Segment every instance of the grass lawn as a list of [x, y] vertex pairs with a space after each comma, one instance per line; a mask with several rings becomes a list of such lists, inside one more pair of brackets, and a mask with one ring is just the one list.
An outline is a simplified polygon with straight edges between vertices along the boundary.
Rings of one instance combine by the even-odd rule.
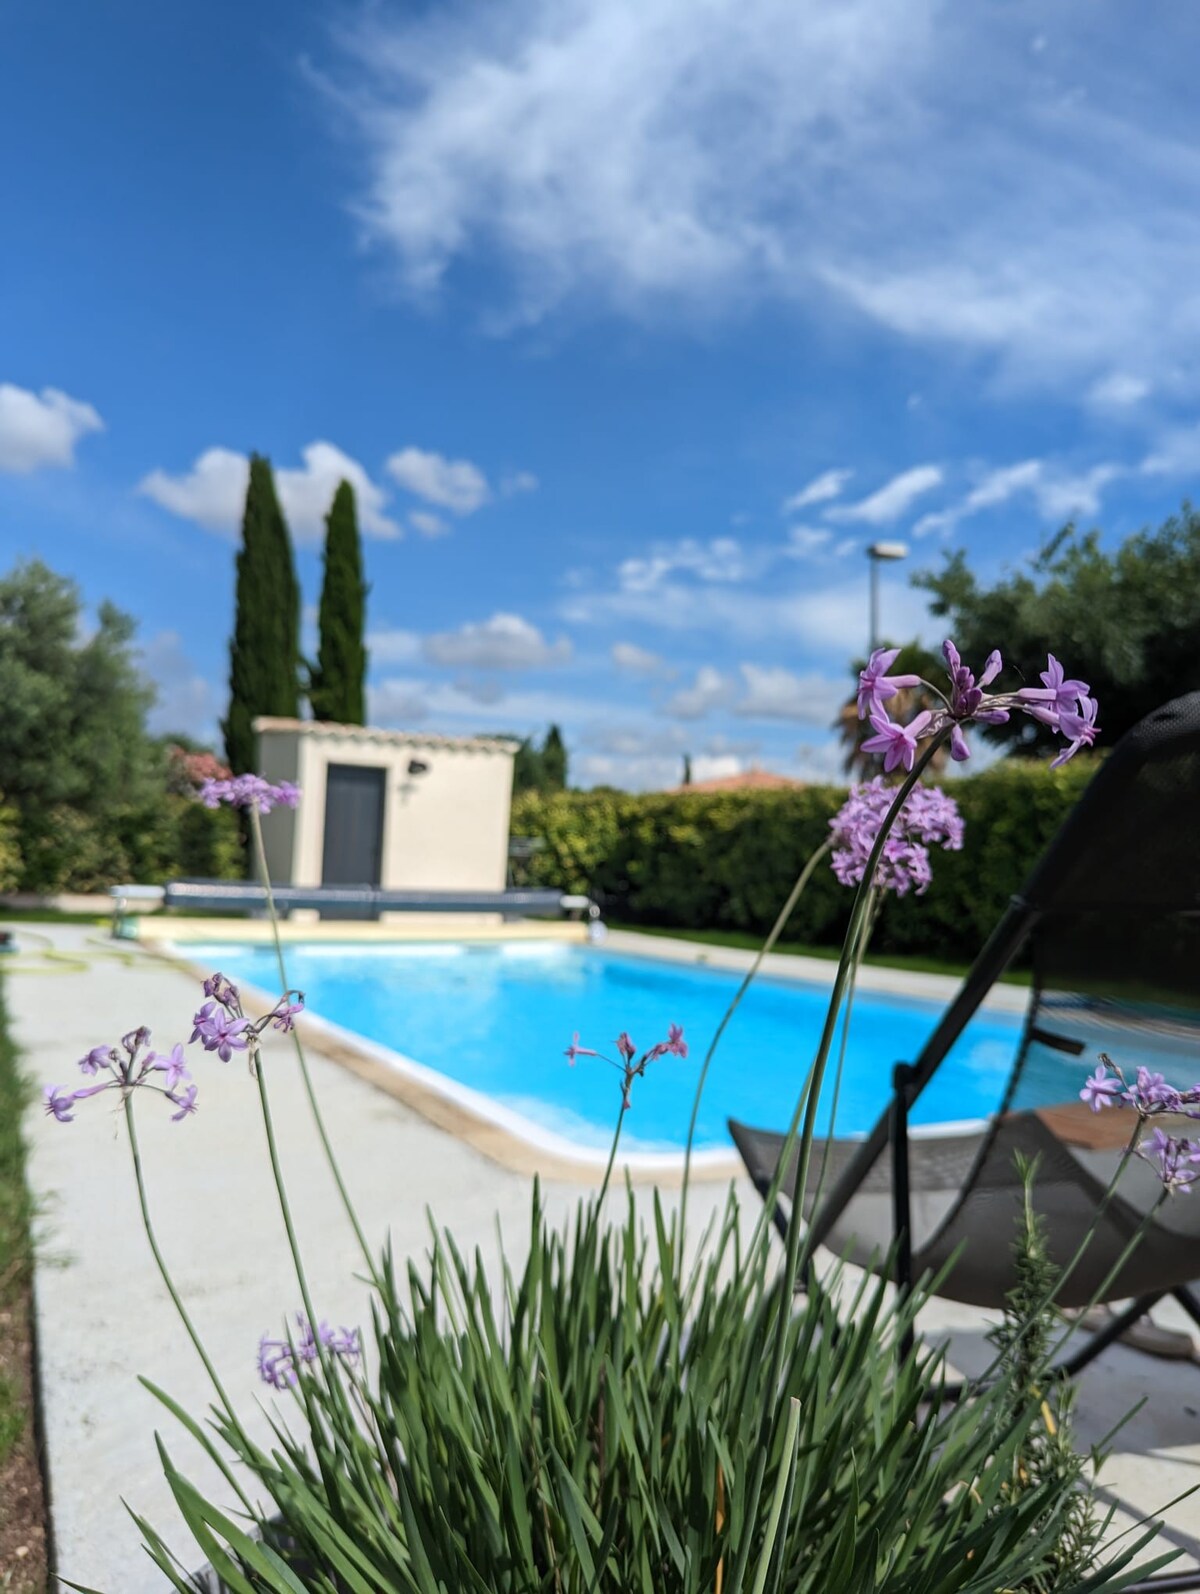
[[[610, 927], [645, 935], [667, 937], [700, 943], [756, 951], [761, 947], [764, 937], [736, 931], [716, 930], [694, 930], [658, 927], [608, 920]], [[868, 952], [865, 962], [870, 966], [894, 968], [914, 972], [940, 974], [961, 979], [967, 972], [970, 965], [919, 956]], [[841, 949], [827, 946], [815, 946], [780, 940], [773, 949], [774, 954], [801, 956], [836, 962]], [[1031, 980], [1030, 971], [1017, 969], [1000, 977], [1006, 983], [1027, 986]]]
[[42, 1594], [48, 1583], [43, 1489], [32, 1414], [33, 1394], [31, 1293], [32, 1273], [31, 1225], [34, 1211], [25, 1180], [25, 1148], [20, 1127], [28, 1094], [8, 1032], [6, 1011], [0, 999], [0, 1569], [0, 1589], [16, 1594]]

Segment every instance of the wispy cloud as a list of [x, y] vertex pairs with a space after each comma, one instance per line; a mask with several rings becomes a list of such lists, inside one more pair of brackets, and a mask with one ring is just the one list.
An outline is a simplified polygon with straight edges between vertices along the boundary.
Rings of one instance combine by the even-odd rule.
[[745, 662], [739, 665], [745, 692], [734, 705], [733, 712], [743, 718], [787, 721], [824, 727], [828, 726], [839, 704], [845, 700], [849, 692], [849, 677], [845, 675], [833, 677], [811, 673], [800, 675], [786, 668]]
[[909, 469], [895, 476], [875, 492], [855, 504], [835, 506], [824, 511], [826, 518], [840, 522], [860, 522], [875, 526], [889, 524], [904, 515], [917, 498], [941, 485], [944, 479], [944, 472], [939, 466], [927, 464]]
[[826, 470], [784, 501], [781, 509], [784, 514], [793, 513], [810, 506], [828, 502], [838, 497], [854, 473], [850, 468]]
[[689, 720], [702, 718], [716, 708], [728, 705], [732, 700], [735, 689], [733, 683], [713, 666], [703, 665], [697, 671], [692, 685], [681, 689], [672, 696], [665, 706], [665, 712], [673, 718]]
[[661, 656], [636, 644], [628, 642], [616, 642], [611, 646], [610, 655], [613, 662], [618, 668], [637, 675], [662, 675], [669, 669]]
[[9, 383], [0, 383], [0, 472], [27, 474], [45, 467], [70, 467], [75, 463], [75, 447], [87, 434], [104, 430], [104, 423], [94, 407], [53, 388], [43, 388], [40, 394]]
[[424, 657], [436, 665], [482, 669], [530, 669], [565, 663], [571, 656], [571, 645], [565, 637], [550, 643], [535, 625], [517, 614], [498, 612], [486, 621], [465, 623], [458, 630], [434, 634], [426, 638], [423, 645]]
[[371, 665], [415, 662], [421, 655], [421, 639], [418, 634], [408, 630], [384, 625], [374, 628], [367, 633], [366, 643]]
[[964, 497], [943, 509], [923, 516], [912, 529], [918, 539], [932, 534], [949, 535], [965, 520], [1003, 505], [1019, 495], [1029, 497], [1042, 520], [1063, 522], [1077, 515], [1089, 516], [1098, 513], [1106, 486], [1129, 473], [1129, 468], [1113, 462], [1101, 462], [1077, 472], [1038, 459], [1030, 459], [989, 471]]
[[486, 476], [478, 466], [465, 459], [451, 460], [438, 453], [410, 446], [392, 454], [384, 467], [394, 481], [419, 498], [459, 515], [470, 515], [488, 502], [492, 495]]
[[670, 576], [683, 573], [701, 582], [740, 583], [758, 571], [770, 556], [768, 550], [747, 550], [739, 540], [729, 537], [720, 537], [704, 542], [689, 538], [656, 546], [649, 555], [627, 558], [618, 567], [618, 583], [627, 592], [649, 592], [660, 588]]
[[[849, 577], [825, 585], [806, 583], [800, 591], [779, 583], [762, 588], [713, 583], [689, 585], [667, 581], [652, 590], [603, 589], [569, 595], [559, 607], [563, 618], [574, 624], [643, 627], [674, 634], [714, 638], [724, 649], [730, 642], [757, 647], [766, 642], [783, 645], [793, 658], [824, 655], [840, 661], [855, 650], [858, 636], [866, 644], [867, 598], [864, 578]], [[888, 631], [898, 636], [924, 636], [930, 627], [925, 597], [905, 583], [889, 584], [886, 602]]]
[[[510, 324], [534, 320], [573, 300], [641, 316], [650, 308], [724, 313], [769, 296], [823, 316], [833, 300], [894, 335], [991, 356], [1007, 379], [1097, 389], [1098, 402], [1134, 402], [1130, 380], [1192, 385], [1200, 326], [1200, 163], [1196, 158], [1197, 109], [1177, 64], [1195, 51], [1200, 25], [1188, 8], [1176, 8], [1151, 37], [1128, 7], [952, 7], [944, 0], [715, 0], [697, 9], [669, 0], [580, 0], [566, 9], [523, 0], [498, 8], [467, 0], [454, 7], [395, 12], [372, 6], [342, 38], [347, 55], [337, 100], [358, 122], [366, 158], [359, 213], [368, 238], [394, 254], [404, 283], [416, 294], [438, 293], [460, 263], [500, 263], [508, 289], [492, 308]], [[1126, 64], [1133, 50], [1152, 93], [1129, 93]]]

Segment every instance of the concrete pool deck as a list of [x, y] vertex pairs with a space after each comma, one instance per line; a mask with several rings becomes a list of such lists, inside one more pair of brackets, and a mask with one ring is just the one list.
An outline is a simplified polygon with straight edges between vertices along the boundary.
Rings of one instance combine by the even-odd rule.
[[[167, 1585], [140, 1549], [140, 1536], [120, 1501], [146, 1515], [193, 1565], [155, 1450], [156, 1428], [176, 1461], [222, 1503], [229, 1494], [170, 1417], [136, 1381], [143, 1373], [196, 1414], [207, 1408], [206, 1382], [158, 1278], [142, 1231], [122, 1125], [102, 1098], [80, 1106], [75, 1123], [63, 1125], [29, 1111], [30, 1180], [41, 1207], [35, 1305], [53, 1535], [59, 1574], [110, 1594], [156, 1594]], [[232, 1064], [198, 1060], [201, 1110], [194, 1121], [173, 1125], [159, 1100], [139, 1103], [138, 1122], [159, 1237], [182, 1292], [234, 1401], [253, 1418], [263, 1393], [254, 1368], [257, 1340], [299, 1306], [267, 1164], [254, 1087], [237, 1057]], [[518, 1264], [528, 1222], [530, 1175], [507, 1169], [313, 1047], [311, 1065], [334, 1143], [343, 1150], [347, 1178], [372, 1244], [390, 1234], [398, 1257], [423, 1257], [428, 1245], [427, 1207], [467, 1248], [478, 1244], [494, 1266], [497, 1222]], [[194, 979], [171, 963], [82, 927], [36, 927], [56, 952], [73, 956], [47, 973], [33, 957], [14, 960], [5, 984], [13, 1031], [25, 1068], [37, 1084], [75, 1084], [75, 1061], [90, 1048], [145, 1023], [162, 1049], [187, 1036], [199, 996]], [[1080, 1379], [1077, 1427], [1082, 1444], [1097, 1440], [1142, 1398], [1147, 1402], [1122, 1431], [1102, 1481], [1105, 1493], [1136, 1515], [1153, 1513], [1200, 1480], [1200, 1365], [1159, 1362], [1117, 1345]], [[369, 1322], [355, 1244], [325, 1167], [287, 1038], [271, 1036], [267, 1053], [273, 1102], [296, 1220], [319, 1310], [333, 1323]], [[951, 1361], [965, 1373], [979, 1369], [988, 1353], [983, 1313], [939, 1301], [923, 1315], [926, 1334], [951, 1336]], [[1169, 1509], [1163, 1542], [1200, 1557], [1200, 1506], [1188, 1499]], [[584, 1187], [560, 1177], [543, 1184], [551, 1220], [566, 1216]], [[694, 1234], [725, 1190], [712, 1182], [693, 1193]], [[1159, 1321], [1184, 1327], [1183, 1316], [1164, 1306]], [[744, 1208], [753, 1214], [757, 1197], [741, 1179]], [[818, 963], [806, 977], [831, 978], [833, 965]], [[659, 939], [628, 938], [661, 956]]]

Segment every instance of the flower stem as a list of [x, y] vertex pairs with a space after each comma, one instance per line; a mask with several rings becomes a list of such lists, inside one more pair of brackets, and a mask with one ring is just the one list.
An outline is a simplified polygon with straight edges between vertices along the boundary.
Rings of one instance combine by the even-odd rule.
[[774, 946], [787, 923], [817, 864], [831, 849], [833, 841], [830, 837], [816, 849], [805, 864], [769, 933], [722, 1017], [706, 1053], [695, 1090], [687, 1137], [681, 1194], [679, 1228], [681, 1269], [684, 1231], [694, 1140], [701, 1100], [710, 1066], [724, 1032], [758, 972], [762, 963]]
[[181, 1321], [209, 1377], [226, 1414], [237, 1431], [241, 1431], [240, 1423], [229, 1397], [175, 1285], [160, 1249], [150, 1213], [137, 1133], [132, 1090], [123, 1090], [121, 1094], [143, 1225], [160, 1276]]
[[[800, 1237], [818, 1101], [841, 1006], [864, 925], [874, 877], [887, 838], [908, 797], [952, 728], [949, 724], [931, 738], [900, 787], [877, 834], [854, 899], [851, 916], [835, 976], [819, 1046], [800, 1093], [781, 1151], [776, 1172], [764, 1202], [765, 1213], [772, 1211], [799, 1135], [799, 1168], [788, 1220], [785, 1263], [779, 1282], [778, 1319], [775, 1329], [768, 1389], [777, 1392], [781, 1378], [795, 1281], [810, 1259], [808, 1243], [801, 1251]], [[764, 1430], [749, 1487], [746, 1509], [748, 1522], [756, 1519], [771, 1435], [781, 1416], [773, 1405], [764, 1415]], [[735, 1566], [728, 1594], [739, 1594], [746, 1571], [747, 1543]]]
[[[378, 1283], [379, 1277], [372, 1255], [337, 1161], [317, 1098], [300, 1035], [293, 1024], [292, 1038], [309, 1104], [327, 1162], [334, 1178], [343, 1205], [372, 1278]], [[289, 989], [279, 921], [267, 865], [261, 825], [261, 816], [256, 802], [249, 809], [256, 867], [265, 893], [281, 988], [285, 995]]]
[[318, 1329], [319, 1320], [315, 1313], [296, 1233], [279, 1156], [268, 1092], [260, 1048], [255, 1044], [252, 1058], [254, 1075], [258, 1087], [270, 1161], [278, 1198], [303, 1304], [319, 1350], [321, 1345]]
[[608, 1189], [623, 1126], [623, 1121], [629, 1105], [628, 1096], [624, 1095], [614, 1134], [605, 1171], [596, 1201], [596, 1210], [598, 1215]]

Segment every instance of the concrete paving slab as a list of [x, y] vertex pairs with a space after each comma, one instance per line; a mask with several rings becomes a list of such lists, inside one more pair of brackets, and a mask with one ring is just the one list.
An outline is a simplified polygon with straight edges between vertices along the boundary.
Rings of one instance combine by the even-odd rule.
[[[166, 1585], [140, 1549], [140, 1536], [121, 1502], [144, 1514], [192, 1559], [158, 1462], [153, 1436], [160, 1429], [174, 1458], [220, 1501], [229, 1491], [139, 1382], [139, 1373], [154, 1380], [195, 1413], [205, 1409], [210, 1391], [155, 1271], [139, 1221], [123, 1126], [104, 1097], [65, 1126], [30, 1112], [30, 1178], [42, 1208], [36, 1303], [54, 1537], [60, 1574], [112, 1594], [155, 1594]], [[262, 1391], [254, 1365], [258, 1338], [299, 1306], [267, 1163], [255, 1089], [243, 1061], [198, 1063], [202, 1110], [193, 1121], [173, 1125], [157, 1099], [139, 1103], [139, 1128], [162, 1246], [221, 1375], [244, 1414], [253, 1414]], [[428, 1244], [427, 1207], [467, 1246], [478, 1244], [494, 1263], [498, 1221], [516, 1262], [523, 1250], [530, 1186], [528, 1175], [507, 1170], [324, 1056], [312, 1055], [316, 1084], [367, 1233], [375, 1244], [390, 1234], [398, 1256], [422, 1256]], [[56, 949], [76, 956], [60, 973], [37, 972], [37, 959], [18, 958], [5, 984], [14, 1030], [27, 1070], [40, 1083], [74, 1084], [76, 1058], [142, 1023], [163, 1049], [188, 1035], [199, 993], [187, 974], [136, 949], [117, 948], [83, 927], [46, 930]], [[1120, 1437], [1104, 1486], [1135, 1515], [1153, 1512], [1200, 1479], [1200, 1366], [1161, 1363], [1116, 1346], [1080, 1381], [1079, 1428], [1084, 1442], [1099, 1437], [1144, 1395], [1147, 1403]], [[331, 1322], [365, 1323], [366, 1291], [354, 1275], [361, 1262], [319, 1147], [287, 1038], [272, 1037], [267, 1056], [271, 1091], [296, 1218], [318, 1308]], [[950, 1335], [954, 1363], [968, 1372], [986, 1352], [984, 1318], [972, 1309], [941, 1302], [927, 1312], [926, 1332]], [[1167, 1512], [1166, 1540], [1200, 1553], [1200, 1508], [1189, 1500]], [[581, 1188], [559, 1181], [545, 1187], [551, 1215], [564, 1216]], [[703, 1186], [692, 1197], [697, 1221], [723, 1196], [719, 1187]], [[743, 1181], [746, 1206], [753, 1213], [755, 1196]]]

